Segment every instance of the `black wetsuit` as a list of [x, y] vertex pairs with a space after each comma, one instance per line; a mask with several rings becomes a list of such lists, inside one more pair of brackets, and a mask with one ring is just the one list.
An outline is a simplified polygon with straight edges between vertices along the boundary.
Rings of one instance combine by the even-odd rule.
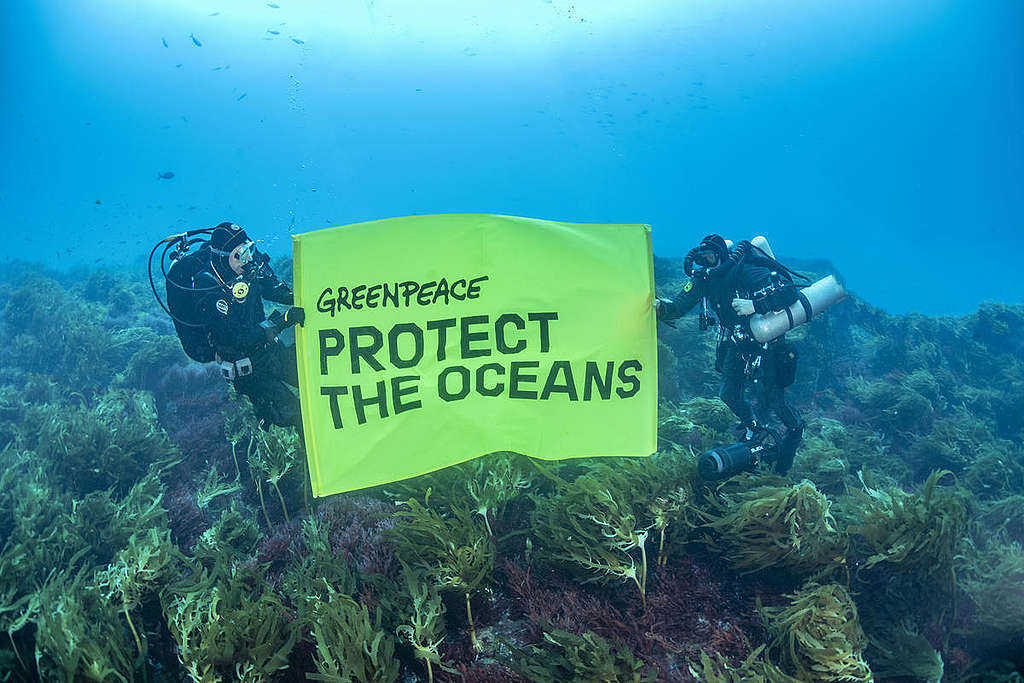
[[[759, 343], [750, 335], [749, 316], [739, 316], [731, 306], [734, 298], [753, 300], [756, 313], [765, 313], [786, 308], [798, 300], [798, 289], [787, 272], [776, 263], [764, 257], [755, 255], [756, 250], [742, 244], [740, 253], [732, 252], [730, 261], [721, 266], [693, 276], [671, 302], [664, 301], [659, 305], [658, 318], [664, 321], [675, 319], [689, 312], [706, 298], [710, 309], [719, 323], [720, 337], [716, 352], [716, 369], [724, 375], [719, 395], [746, 428], [764, 422], [764, 411], [772, 410], [787, 429], [775, 467], [781, 473], [788, 471], [802, 436], [804, 424], [796, 410], [784, 397], [784, 387], [779, 380], [779, 364], [782, 355], [791, 353], [791, 347], [780, 337], [766, 344]], [[747, 378], [754, 387], [760, 413], [757, 417], [744, 395]]]
[[[301, 429], [298, 397], [292, 388], [298, 386], [295, 346], [286, 346], [276, 339], [270, 339], [261, 323], [266, 320], [263, 299], [286, 305], [293, 305], [293, 292], [287, 284], [279, 280], [266, 263], [254, 273], [239, 277], [225, 265], [214, 262], [206, 269], [197, 274], [193, 282], [196, 289], [217, 287], [201, 298], [198, 308], [200, 319], [209, 329], [209, 339], [216, 352], [218, 361], [235, 363], [237, 369], [245, 366], [237, 362], [247, 357], [251, 362], [252, 374], [235, 377], [232, 381], [236, 389], [252, 401], [256, 416], [263, 421], [282, 426], [295, 426]], [[231, 286], [241, 281], [249, 285], [245, 298], [239, 299], [232, 294]]]

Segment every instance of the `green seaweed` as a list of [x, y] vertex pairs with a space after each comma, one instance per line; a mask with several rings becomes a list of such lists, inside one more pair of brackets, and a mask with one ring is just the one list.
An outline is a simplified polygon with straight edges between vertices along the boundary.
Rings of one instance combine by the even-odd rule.
[[35, 635], [36, 665], [42, 680], [70, 683], [84, 680], [101, 682], [118, 681], [127, 683], [137, 678], [129, 643], [125, 640], [116, 607], [101, 598], [99, 593], [86, 580], [87, 572], [83, 570], [74, 574], [63, 572], [53, 577], [40, 592], [39, 602], [46, 607], [40, 610], [34, 620], [37, 626]]
[[330, 593], [353, 594], [356, 589], [356, 579], [344, 558], [336, 556], [331, 550], [328, 535], [329, 529], [326, 524], [315, 518], [307, 518], [303, 520], [301, 534], [306, 552], [299, 561], [290, 563], [282, 578], [282, 588], [286, 596], [290, 596], [303, 614], [309, 615], [317, 602], [326, 599]]
[[807, 683], [834, 681], [867, 682], [873, 681], [872, 673], [862, 655], [867, 642], [858, 620], [856, 606], [843, 586], [836, 584], [819, 584], [810, 582], [795, 594], [787, 595], [791, 603], [782, 607], [761, 608], [766, 626], [772, 638], [770, 650], [788, 673]]
[[[256, 437], [255, 448], [249, 456], [249, 465], [261, 499], [263, 504], [262, 481], [270, 483], [276, 492], [286, 521], [290, 519], [284, 497], [279, 486], [281, 479], [289, 472], [299, 459], [300, 451], [299, 438], [294, 429], [286, 428], [270, 425], [255, 433]], [[268, 527], [271, 526], [267, 517]]]
[[531, 529], [549, 558], [582, 568], [589, 576], [588, 581], [632, 580], [638, 588], [642, 604], [646, 604], [647, 557], [645, 544], [652, 524], [641, 525], [633, 509], [641, 482], [628, 476], [624, 470], [599, 465], [590, 473], [578, 477], [553, 496], [535, 499], [536, 507], [531, 516]]
[[691, 448], [701, 452], [713, 447], [732, 440], [732, 429], [737, 423], [737, 419], [728, 407], [718, 399], [693, 398], [676, 405], [664, 403], [659, 406], [658, 423], [659, 450], [677, 453], [686, 453]]
[[940, 654], [924, 636], [905, 625], [888, 624], [869, 635], [869, 644], [865, 652], [866, 658], [873, 673], [880, 678], [909, 678], [937, 683], [943, 679], [944, 664]]
[[869, 485], [870, 475], [859, 474], [863, 489], [854, 492], [859, 503], [855, 512], [855, 523], [849, 525], [848, 531], [858, 539], [866, 556], [861, 566], [861, 572], [883, 563], [887, 565], [932, 576], [949, 576], [954, 582], [953, 563], [957, 547], [966, 534], [969, 508], [966, 495], [959, 487], [939, 488], [939, 482], [951, 472], [945, 470], [935, 470], [917, 492], [911, 493], [898, 489], [882, 490]]
[[556, 629], [544, 631], [543, 640], [540, 644], [527, 646], [521, 650], [516, 666], [516, 671], [535, 683], [650, 683], [657, 679], [657, 669], [639, 659], [620, 641], [611, 642], [590, 631], [579, 635]]
[[231, 499], [228, 508], [224, 509], [214, 523], [199, 536], [192, 551], [193, 557], [207, 569], [216, 573], [228, 570], [235, 558], [247, 556], [255, 550], [261, 538], [259, 527], [251, 512], [243, 507], [242, 503], [236, 499]]
[[79, 495], [112, 487], [122, 493], [144, 476], [149, 468], [162, 470], [176, 464], [179, 454], [160, 426], [152, 396], [145, 392], [130, 392], [126, 390], [111, 390], [98, 397], [93, 406], [88, 408], [53, 405], [46, 406], [44, 419], [29, 447], [50, 464], [50, 478], [67, 490]]
[[813, 482], [818, 489], [828, 494], [841, 494], [847, 491], [847, 477], [850, 467], [843, 445], [846, 428], [838, 421], [826, 418], [812, 419], [805, 432], [800, 451], [800, 457], [796, 459], [790, 475], [796, 479], [807, 479]]
[[462, 506], [454, 506], [447, 516], [428, 506], [430, 495], [429, 489], [423, 503], [411, 498], [403, 502], [404, 509], [394, 513], [398, 523], [388, 532], [397, 542], [397, 555], [404, 563], [423, 570], [441, 590], [463, 592], [471, 640], [474, 648], [478, 646], [470, 602], [470, 594], [490, 581], [494, 565], [495, 549], [491, 534], [477, 520], [475, 513]]
[[720, 513], [706, 512], [708, 528], [715, 532], [717, 539], [707, 539], [712, 547], [724, 546], [726, 558], [740, 571], [746, 573], [772, 568], [785, 568], [800, 573], [821, 575], [846, 566], [846, 536], [838, 527], [831, 510], [831, 501], [807, 480], [791, 486], [760, 486], [731, 493], [725, 485], [719, 489], [717, 507]]
[[[225, 410], [225, 433], [231, 445], [236, 471], [236, 477], [241, 478], [238, 460], [239, 446], [243, 449], [260, 502], [265, 521], [268, 529], [273, 526], [266, 505], [263, 484], [268, 482], [276, 493], [286, 522], [291, 520], [281, 487], [282, 480], [298, 464], [303, 472], [302, 486], [304, 493], [307, 485], [306, 480], [305, 460], [298, 434], [293, 428], [286, 428], [273, 425], [261, 425], [254, 412], [251, 403], [232, 388], [229, 394], [229, 410]], [[308, 501], [304, 499], [304, 506], [309, 513]]]
[[934, 414], [934, 407], [928, 399], [910, 387], [881, 380], [866, 380], [862, 376], [848, 379], [847, 385], [856, 403], [860, 406], [869, 422], [893, 436], [903, 436], [919, 433], [927, 429]]
[[475, 512], [484, 519], [488, 532], [493, 536], [489, 518], [500, 517], [506, 505], [512, 500], [532, 486], [534, 478], [534, 471], [523, 466], [522, 457], [512, 453], [503, 452], [471, 461], [466, 466], [468, 470], [465, 485], [476, 506]]
[[308, 679], [333, 683], [388, 683], [398, 679], [398, 662], [394, 656], [394, 640], [381, 627], [381, 613], [378, 607], [372, 620], [366, 606], [356, 602], [350, 597], [329, 588], [326, 599], [318, 601], [313, 607], [311, 625], [316, 649], [313, 657], [317, 673], [306, 674]]
[[197, 580], [181, 581], [161, 591], [161, 603], [168, 628], [177, 645], [179, 658], [189, 677], [198, 683], [212, 683], [225, 680], [252, 681], [266, 680], [288, 666], [288, 657], [298, 636], [298, 622], [290, 619], [282, 602], [257, 575], [241, 570], [233, 570], [232, 575], [225, 579], [210, 578], [203, 574]]
[[788, 675], [764, 657], [766, 645], [762, 645], [751, 652], [745, 660], [736, 665], [731, 664], [721, 653], [714, 653], [714, 659], [701, 649], [699, 662], [690, 662], [688, 666], [690, 673], [699, 681], [710, 683], [801, 683], [799, 680]]
[[219, 497], [236, 493], [241, 491], [241, 484], [237, 478], [233, 481], [221, 476], [215, 465], [211, 465], [206, 475], [199, 483], [193, 496], [197, 506], [203, 509], [208, 508], [213, 501]]
[[441, 664], [441, 659], [438, 649], [444, 638], [444, 605], [437, 592], [429, 582], [425, 581], [423, 575], [407, 567], [403, 567], [406, 593], [412, 599], [406, 622], [397, 627], [396, 634], [409, 642], [413, 649], [415, 658], [424, 661], [427, 670], [429, 683], [433, 682], [433, 664]]
[[181, 557], [176, 547], [171, 543], [169, 529], [161, 533], [156, 528], [150, 528], [147, 533], [132, 535], [126, 548], [118, 552], [113, 561], [107, 568], [96, 575], [95, 582], [104, 598], [114, 604], [119, 603], [133, 636], [140, 656], [145, 652], [131, 616], [131, 611], [138, 606], [144, 594], [153, 591], [157, 583], [173, 571], [175, 562]]

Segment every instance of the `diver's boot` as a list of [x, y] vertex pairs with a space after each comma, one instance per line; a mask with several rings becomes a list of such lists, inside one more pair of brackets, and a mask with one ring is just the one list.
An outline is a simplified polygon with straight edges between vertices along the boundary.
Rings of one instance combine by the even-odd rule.
[[778, 457], [774, 464], [774, 468], [777, 473], [784, 476], [789, 470], [795, 457], [796, 451], [802, 440], [804, 429], [807, 423], [800, 421], [797, 425], [788, 429], [780, 444]]

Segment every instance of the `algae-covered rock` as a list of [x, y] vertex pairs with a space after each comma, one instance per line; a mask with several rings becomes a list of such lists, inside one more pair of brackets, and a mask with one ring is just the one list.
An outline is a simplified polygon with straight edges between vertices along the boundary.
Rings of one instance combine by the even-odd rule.
[[981, 640], [988, 646], [1001, 649], [1012, 648], [1019, 652], [1024, 646], [1024, 551], [1019, 543], [994, 544], [982, 554], [977, 563], [963, 580], [963, 586], [975, 607], [972, 635]]
[[909, 630], [905, 627], [890, 623], [870, 634], [866, 657], [872, 671], [880, 678], [909, 678], [937, 683], [943, 679], [944, 665], [941, 655], [923, 635]]
[[716, 446], [731, 442], [736, 438], [732, 428], [737, 424], [737, 419], [729, 408], [719, 399], [694, 398], [675, 405], [664, 403], [659, 407], [658, 426], [659, 450], [679, 453], [686, 452], [688, 448], [699, 453]]
[[795, 460], [791, 474], [794, 478], [811, 480], [819, 490], [832, 494], [845, 493], [847, 486], [850, 466], [843, 448], [845, 429], [842, 424], [835, 420], [825, 418], [810, 422], [804, 434], [804, 439], [799, 452], [799, 457]]
[[43, 407], [42, 422], [31, 439], [26, 439], [26, 444], [50, 465], [53, 480], [67, 490], [79, 495], [111, 488], [123, 493], [144, 476], [149, 468], [162, 469], [172, 464], [179, 454], [159, 423], [152, 397], [148, 393], [113, 390], [105, 393], [87, 407], [52, 404]]

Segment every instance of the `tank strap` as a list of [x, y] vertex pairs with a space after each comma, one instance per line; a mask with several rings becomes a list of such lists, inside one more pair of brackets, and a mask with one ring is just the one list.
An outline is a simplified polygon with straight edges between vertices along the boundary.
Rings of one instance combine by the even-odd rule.
[[[805, 312], [806, 316], [805, 322], [810, 321], [813, 315], [813, 310], [809, 301], [802, 291], [798, 291], [797, 296]], [[790, 321], [791, 327], [793, 322], [791, 313], [790, 315]], [[789, 312], [787, 306], [787, 314]]]
[[795, 325], [795, 321], [792, 313], [790, 309], [792, 306], [788, 306], [784, 309], [788, 319], [789, 329], [792, 330]]

